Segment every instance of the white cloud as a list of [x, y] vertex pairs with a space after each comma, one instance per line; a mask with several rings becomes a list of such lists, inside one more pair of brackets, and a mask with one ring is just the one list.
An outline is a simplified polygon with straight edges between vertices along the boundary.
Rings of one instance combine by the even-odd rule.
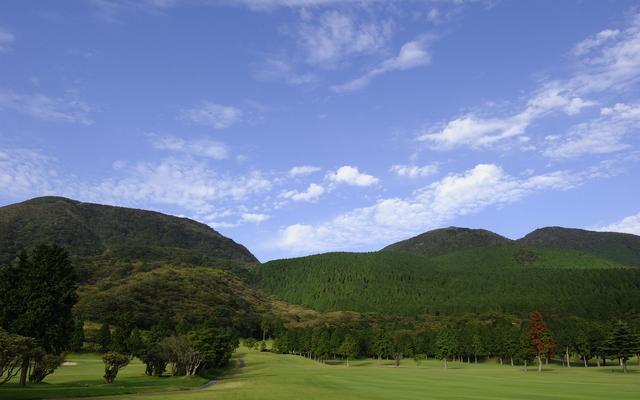
[[363, 75], [359, 77], [340, 85], [335, 85], [330, 88], [337, 93], [356, 91], [362, 89], [378, 76], [388, 72], [406, 70], [431, 64], [431, 55], [427, 48], [434, 38], [426, 36], [406, 43], [402, 46], [397, 56], [387, 59], [368, 71]]
[[630, 234], [640, 235], [640, 212], [638, 214], [626, 217], [621, 220], [605, 226], [596, 229], [600, 231], [613, 232], [631, 233]]
[[322, 168], [315, 166], [305, 165], [301, 165], [303, 166], [295, 166], [290, 169], [288, 173], [291, 177], [303, 176], [306, 175], [321, 171], [323, 169]]
[[3, 52], [8, 51], [11, 47], [15, 40], [15, 35], [12, 33], [4, 29], [0, 28], [0, 52]]
[[498, 166], [491, 164], [480, 164], [464, 173], [449, 175], [417, 191], [409, 198], [389, 198], [380, 200], [372, 206], [359, 208], [337, 216], [329, 221], [315, 225], [305, 224], [292, 224], [281, 231], [278, 243], [280, 247], [295, 252], [319, 251], [349, 248], [356, 246], [386, 243], [410, 236], [422, 231], [440, 226], [444, 223], [458, 216], [475, 213], [487, 207], [512, 203], [532, 193], [543, 190], [565, 190], [580, 184], [586, 177], [562, 171], [520, 178], [511, 176]]
[[41, 94], [19, 94], [11, 92], [0, 92], [0, 110], [6, 110], [20, 113], [44, 121], [77, 123], [90, 126], [93, 122], [89, 115], [95, 108], [79, 100], [68, 97], [53, 97]]
[[603, 154], [616, 152], [632, 147], [622, 141], [629, 132], [640, 129], [640, 105], [627, 105], [620, 102], [611, 107], [605, 107], [601, 109], [601, 117], [573, 126], [565, 136], [554, 135], [547, 137], [547, 145], [543, 153], [546, 157], [557, 158], [574, 158], [588, 154]]
[[531, 123], [542, 116], [552, 112], [562, 111], [568, 115], [575, 115], [583, 108], [592, 106], [596, 103], [573, 96], [559, 87], [557, 83], [550, 83], [538, 91], [528, 102], [524, 110], [511, 116], [499, 118], [482, 118], [470, 113], [450, 121], [442, 128], [436, 131], [420, 135], [417, 140], [427, 142], [435, 149], [447, 150], [463, 146], [474, 148], [479, 148], [488, 146], [505, 139], [523, 135]]
[[301, 44], [307, 53], [307, 61], [312, 64], [323, 66], [332, 66], [338, 63], [348, 56], [355, 54], [368, 54], [376, 52], [385, 46], [392, 32], [392, 23], [388, 21], [379, 21], [363, 22], [346, 13], [335, 10], [331, 10], [323, 13], [314, 23], [310, 23], [310, 17], [302, 25], [298, 33]]
[[164, 136], [158, 137], [154, 136], [153, 145], [154, 148], [162, 150], [169, 150], [175, 152], [179, 152], [218, 160], [229, 158], [229, 151], [226, 145], [220, 142], [207, 139], [186, 140], [172, 136]]
[[413, 178], [429, 176], [434, 174], [438, 172], [439, 168], [438, 164], [432, 164], [428, 165], [421, 166], [411, 165], [393, 165], [390, 170], [399, 176]]
[[595, 35], [588, 38], [577, 44], [574, 48], [573, 53], [578, 56], [581, 56], [589, 52], [593, 49], [614, 38], [620, 34], [620, 31], [616, 29], [607, 29], [600, 32]]
[[258, 213], [241, 213], [241, 218], [243, 222], [254, 223], [260, 223], [270, 219], [270, 215]]
[[235, 107], [226, 105], [222, 105], [210, 102], [203, 102], [200, 106], [190, 109], [182, 110], [182, 117], [195, 123], [201, 125], [211, 127], [215, 129], [225, 129], [235, 124], [241, 120], [243, 113], [241, 110]]
[[328, 174], [328, 179], [333, 182], [338, 183], [343, 183], [348, 185], [357, 186], [370, 186], [379, 182], [378, 178], [368, 174], [360, 172], [357, 167], [349, 166], [342, 166], [334, 172]]
[[320, 185], [315, 183], [311, 183], [305, 191], [301, 192], [293, 190], [284, 192], [280, 194], [280, 197], [290, 199], [294, 201], [315, 201], [319, 199], [326, 191], [324, 187]]

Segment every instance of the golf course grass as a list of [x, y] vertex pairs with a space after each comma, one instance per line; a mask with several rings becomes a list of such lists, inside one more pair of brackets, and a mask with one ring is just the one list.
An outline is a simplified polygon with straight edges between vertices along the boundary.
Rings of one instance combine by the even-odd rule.
[[145, 378], [141, 364], [135, 363], [122, 370], [115, 383], [111, 386], [100, 383], [99, 359], [93, 355], [71, 357], [69, 361], [78, 361], [77, 366], [63, 368], [47, 378], [48, 384], [24, 389], [6, 385], [0, 386], [0, 399], [49, 398], [59, 396], [67, 397], [121, 393], [139, 393], [116, 398], [188, 400], [211, 399], [231, 400], [254, 399], [305, 399], [483, 399], [574, 399], [578, 400], [599, 399], [638, 399], [640, 391], [640, 369], [634, 364], [626, 375], [616, 366], [583, 368], [577, 365], [570, 369], [551, 364], [541, 375], [532, 368], [526, 374], [521, 367], [501, 366], [492, 361], [478, 364], [449, 363], [450, 368], [444, 371], [439, 361], [429, 360], [418, 366], [411, 360], [404, 360], [400, 367], [394, 367], [391, 362], [371, 360], [352, 361], [349, 365], [325, 365], [296, 356], [266, 353], [240, 348], [234, 356], [233, 365], [214, 385], [202, 389], [178, 390], [201, 385], [205, 380], [180, 378]]
[[30, 385], [24, 388], [18, 386], [16, 377], [11, 381], [0, 386], [0, 399], [22, 400], [27, 399], [37, 399], [63, 397], [74, 397], [97, 396], [138, 393], [150, 391], [171, 391], [187, 389], [200, 386], [207, 382], [206, 378], [196, 377], [149, 377], [144, 374], [145, 367], [139, 360], [133, 359], [128, 366], [120, 370], [116, 381], [112, 384], [106, 384], [102, 377], [104, 373], [104, 365], [99, 354], [72, 354], [66, 357], [66, 363], [45, 379], [44, 384]]

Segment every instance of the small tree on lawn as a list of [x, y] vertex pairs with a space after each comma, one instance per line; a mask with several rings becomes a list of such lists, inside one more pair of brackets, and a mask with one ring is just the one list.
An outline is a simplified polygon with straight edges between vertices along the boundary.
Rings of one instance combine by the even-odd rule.
[[622, 321], [618, 321], [614, 329], [605, 341], [603, 345], [603, 351], [609, 358], [617, 358], [625, 373], [627, 372], [627, 360], [632, 357], [640, 351], [640, 340], [638, 336], [632, 332], [627, 324]]
[[103, 361], [105, 365], [105, 371], [104, 378], [107, 384], [113, 383], [120, 369], [125, 367], [129, 364], [130, 360], [128, 356], [121, 354], [113, 352], [108, 352], [103, 355]]
[[542, 315], [538, 310], [531, 313], [530, 320], [530, 336], [531, 344], [535, 350], [538, 363], [538, 372], [542, 372], [542, 356], [549, 357], [555, 352], [555, 340], [550, 335]]
[[536, 352], [532, 345], [530, 337], [530, 331], [522, 330], [515, 355], [517, 359], [522, 361], [524, 365], [524, 371], [526, 372], [528, 368], [528, 363], [536, 356]]
[[443, 328], [438, 334], [436, 339], [437, 355], [441, 360], [442, 358], [444, 364], [444, 368], [447, 369], [447, 358], [455, 354], [456, 348], [456, 340], [455, 336], [453, 332], [450, 328]]
[[340, 354], [345, 357], [348, 367], [349, 365], [349, 359], [352, 359], [356, 357], [358, 353], [358, 343], [351, 334], [347, 334], [339, 349]]

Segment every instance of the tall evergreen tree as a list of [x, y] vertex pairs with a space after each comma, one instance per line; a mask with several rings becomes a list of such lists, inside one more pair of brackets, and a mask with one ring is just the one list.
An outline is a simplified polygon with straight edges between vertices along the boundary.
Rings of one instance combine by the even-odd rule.
[[616, 358], [619, 360], [624, 372], [627, 372], [627, 360], [640, 352], [640, 338], [632, 332], [627, 323], [618, 320], [613, 330], [603, 344], [603, 351], [609, 358]]
[[358, 344], [354, 337], [350, 334], [347, 334], [344, 340], [340, 346], [338, 351], [346, 360], [348, 367], [349, 365], [349, 360], [355, 358], [358, 353]]
[[444, 364], [445, 370], [448, 366], [447, 363], [447, 359], [455, 354], [457, 346], [455, 334], [451, 329], [447, 327], [441, 330], [438, 335], [436, 341], [437, 354], [438, 358], [442, 359]]
[[[34, 338], [42, 349], [44, 354], [59, 355], [68, 349], [73, 327], [72, 309], [77, 300], [75, 275], [67, 251], [62, 247], [55, 245], [39, 245], [29, 254], [22, 252], [14, 265], [0, 267], [0, 326], [13, 333]], [[26, 384], [28, 370], [33, 357], [25, 356], [22, 363], [20, 381], [22, 385]]]

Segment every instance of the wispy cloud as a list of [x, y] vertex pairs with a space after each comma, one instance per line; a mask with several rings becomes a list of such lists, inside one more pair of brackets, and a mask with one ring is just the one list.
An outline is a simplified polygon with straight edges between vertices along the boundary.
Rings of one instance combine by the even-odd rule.
[[317, 18], [307, 18], [300, 28], [298, 33], [300, 44], [307, 54], [307, 61], [311, 64], [328, 67], [334, 66], [348, 56], [356, 54], [369, 54], [379, 51], [385, 47], [391, 35], [393, 25], [391, 21], [379, 21], [375, 20], [367, 21], [362, 21], [350, 14], [336, 10], [332, 10], [323, 13]]
[[307, 84], [314, 82], [318, 79], [316, 75], [312, 73], [302, 73], [296, 72], [293, 66], [288, 62], [284, 60], [275, 58], [270, 58], [260, 65], [254, 74], [254, 77], [259, 80], [266, 81], [282, 81], [292, 86], [297, 86]]
[[167, 150], [175, 152], [179, 152], [218, 160], [228, 158], [230, 153], [228, 147], [223, 143], [208, 139], [203, 139], [187, 140], [173, 136], [160, 136], [152, 135], [152, 143], [154, 148], [162, 150]]
[[181, 114], [183, 118], [197, 124], [210, 127], [216, 129], [225, 129], [239, 122], [243, 116], [243, 112], [239, 109], [235, 107], [227, 105], [222, 105], [210, 102], [204, 102], [196, 107], [182, 110]]
[[307, 165], [304, 165], [300, 166], [295, 166], [290, 169], [288, 173], [289, 176], [294, 177], [302, 176], [311, 174], [322, 170], [322, 168], [315, 166]]
[[[605, 94], [610, 95], [615, 92], [626, 91], [640, 79], [640, 13], [631, 17], [629, 25], [624, 30], [608, 29], [576, 45], [573, 52], [579, 56], [578, 65], [568, 79], [543, 81], [537, 89], [529, 95], [525, 105], [520, 111], [503, 116], [487, 116], [476, 113], [469, 113], [453, 119], [438, 127], [432, 128], [419, 136], [418, 140], [425, 142], [434, 149], [448, 150], [460, 147], [483, 148], [517, 137], [519, 141], [528, 140], [527, 129], [536, 121], [548, 115], [562, 113], [571, 116], [578, 114], [585, 108], [594, 106], [599, 102], [593, 97]], [[575, 132], [587, 130], [589, 126], [575, 126], [567, 135], [574, 137], [582, 135]], [[549, 156], [554, 153], [546, 152]]]
[[631, 144], [624, 143], [624, 139], [629, 133], [640, 129], [640, 105], [630, 105], [618, 103], [613, 106], [602, 108], [600, 117], [574, 126], [569, 130], [568, 134], [559, 136], [551, 135], [546, 138], [546, 147], [543, 154], [548, 157], [555, 158], [574, 158], [589, 154], [603, 154], [617, 152], [631, 147]]
[[12, 111], [45, 121], [56, 122], [60, 122], [77, 123], [85, 125], [90, 125], [94, 122], [89, 116], [96, 108], [84, 102], [71, 97], [54, 97], [41, 94], [22, 94], [9, 91], [0, 92], [0, 111]]
[[566, 190], [581, 184], [591, 176], [591, 172], [576, 175], [570, 171], [559, 171], [524, 177], [511, 176], [499, 166], [494, 164], [480, 164], [460, 174], [451, 174], [417, 191], [409, 198], [388, 198], [380, 200], [370, 207], [357, 208], [318, 225], [300, 224], [290, 225], [281, 231], [278, 243], [280, 247], [294, 253], [342, 249], [358, 246], [386, 243], [404, 238], [425, 230], [437, 227], [458, 216], [475, 213], [488, 207], [515, 202], [535, 192], [547, 190]]
[[399, 176], [413, 178], [429, 176], [437, 173], [440, 167], [436, 164], [430, 164], [422, 166], [412, 165], [393, 165], [390, 170], [392, 172]]
[[5, 196], [12, 198], [18, 198], [28, 196], [37, 193], [40, 195], [53, 194], [63, 184], [54, 166], [56, 161], [36, 150], [20, 148], [12, 148], [8, 147], [0, 149], [0, 192]]
[[0, 27], [0, 53], [5, 52], [11, 49], [12, 44], [16, 41], [16, 36], [11, 32], [7, 30]]
[[431, 64], [431, 54], [428, 47], [434, 38], [431, 36], [426, 36], [406, 43], [401, 47], [398, 55], [385, 60], [359, 77], [340, 85], [335, 85], [330, 88], [337, 93], [356, 91], [361, 89], [368, 85], [372, 80], [381, 75], [393, 71], [401, 71]]

